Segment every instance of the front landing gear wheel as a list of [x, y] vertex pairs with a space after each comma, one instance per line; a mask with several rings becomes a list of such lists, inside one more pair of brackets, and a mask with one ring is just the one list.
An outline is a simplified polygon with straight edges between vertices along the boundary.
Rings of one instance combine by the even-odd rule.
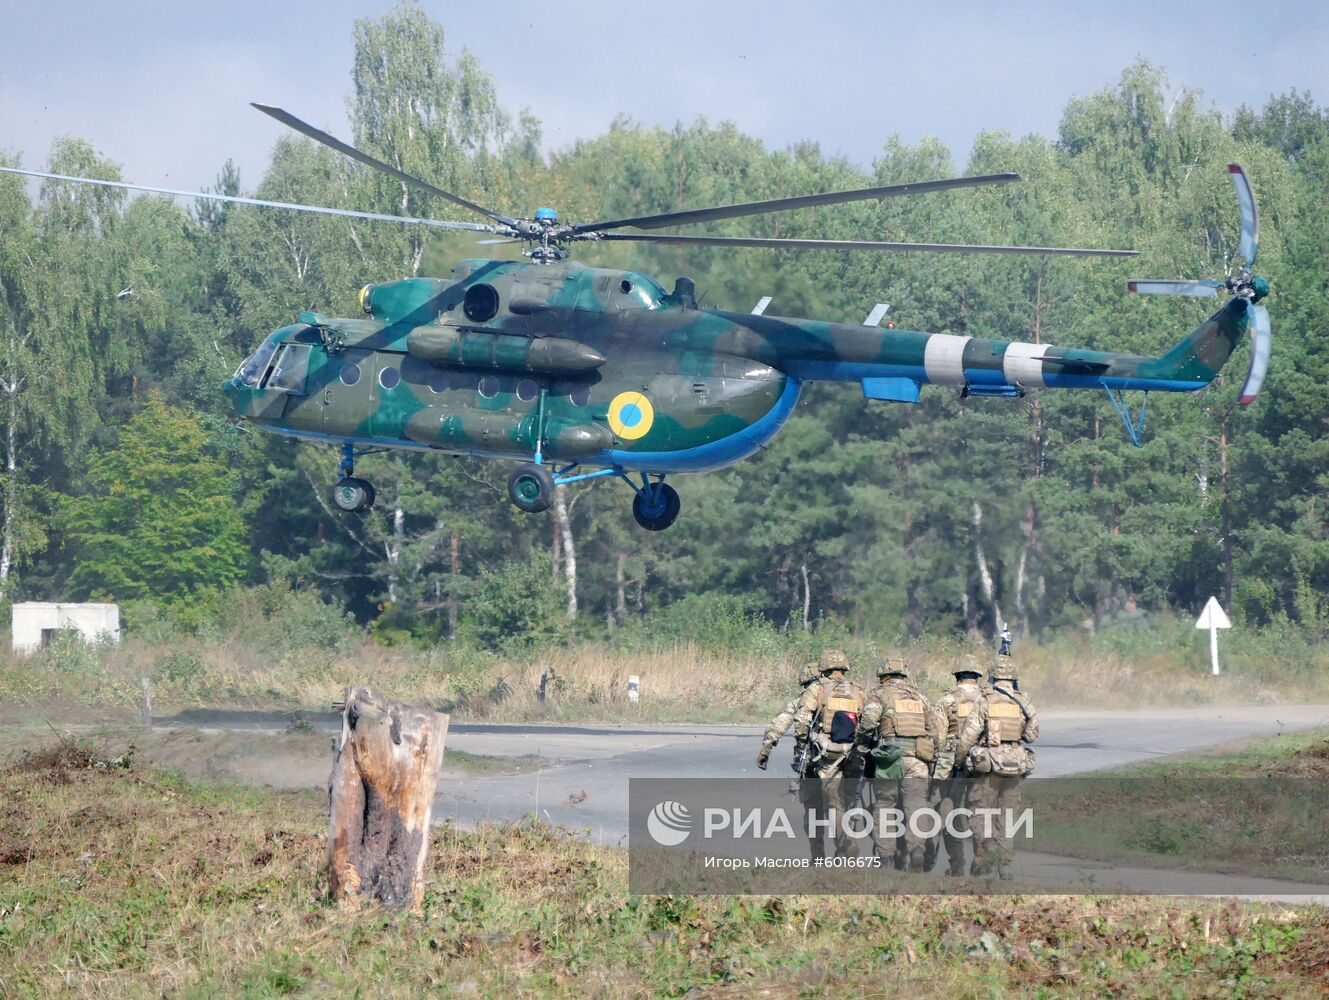
[[340, 510], [353, 513], [361, 513], [372, 507], [376, 494], [374, 488], [368, 481], [353, 477], [347, 477], [340, 480], [332, 489], [332, 500]]
[[508, 477], [508, 490], [511, 501], [520, 510], [527, 513], [539, 513], [548, 509], [552, 500], [555, 487], [552, 475], [547, 467], [527, 463], [518, 466]]
[[638, 493], [633, 500], [633, 515], [639, 525], [647, 530], [660, 531], [670, 527], [676, 520], [681, 508], [681, 501], [677, 492], [672, 486], [662, 483], [657, 483]]

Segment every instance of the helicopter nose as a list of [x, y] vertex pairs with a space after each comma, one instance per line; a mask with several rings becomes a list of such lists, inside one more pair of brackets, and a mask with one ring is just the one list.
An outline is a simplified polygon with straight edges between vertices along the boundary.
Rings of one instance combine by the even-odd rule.
[[234, 375], [223, 382], [222, 386], [222, 390], [229, 400], [233, 409], [237, 412], [241, 412], [244, 406], [240, 391], [241, 387]]

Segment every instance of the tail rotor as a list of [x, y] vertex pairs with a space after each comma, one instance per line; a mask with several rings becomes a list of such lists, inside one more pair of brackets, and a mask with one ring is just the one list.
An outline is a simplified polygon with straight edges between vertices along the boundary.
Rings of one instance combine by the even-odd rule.
[[1225, 281], [1207, 280], [1135, 280], [1128, 283], [1128, 290], [1134, 293], [1194, 297], [1214, 297], [1222, 288], [1245, 303], [1248, 330], [1252, 341], [1251, 361], [1239, 399], [1240, 405], [1249, 406], [1257, 397], [1266, 375], [1271, 354], [1272, 335], [1267, 307], [1257, 304], [1269, 293], [1269, 284], [1265, 279], [1254, 274], [1252, 270], [1258, 250], [1258, 217], [1256, 203], [1249, 181], [1240, 165], [1230, 164], [1227, 170], [1238, 199], [1240, 218], [1240, 239], [1238, 251], [1245, 264], [1240, 271], [1227, 277]]

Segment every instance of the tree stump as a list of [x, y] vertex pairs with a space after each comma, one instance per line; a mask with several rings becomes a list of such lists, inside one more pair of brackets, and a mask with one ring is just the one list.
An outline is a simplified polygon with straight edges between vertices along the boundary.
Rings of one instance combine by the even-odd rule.
[[347, 690], [331, 778], [328, 871], [331, 897], [344, 906], [355, 907], [368, 898], [389, 907], [420, 909], [423, 893], [423, 873], [429, 844], [431, 814], [449, 721], [448, 715], [386, 700], [364, 686]]

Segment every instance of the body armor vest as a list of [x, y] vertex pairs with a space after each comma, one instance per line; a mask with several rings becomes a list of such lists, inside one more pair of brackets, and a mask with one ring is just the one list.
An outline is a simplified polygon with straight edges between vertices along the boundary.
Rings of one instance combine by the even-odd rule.
[[984, 695], [987, 704], [988, 720], [987, 730], [989, 744], [1018, 742], [1024, 734], [1024, 716], [1021, 707], [1016, 703], [1003, 695], [993, 692], [989, 692]]
[[920, 695], [915, 691], [903, 688], [887, 689], [882, 692], [884, 702], [890, 709], [890, 714], [883, 714], [881, 732], [887, 736], [886, 727], [893, 721], [895, 737], [915, 737], [927, 735], [925, 707]]
[[982, 691], [975, 685], [965, 685], [958, 688], [951, 693], [953, 700], [947, 713], [947, 728], [946, 739], [951, 740], [957, 739], [960, 731], [963, 727], [966, 719], [973, 709], [975, 702], [982, 697]]

